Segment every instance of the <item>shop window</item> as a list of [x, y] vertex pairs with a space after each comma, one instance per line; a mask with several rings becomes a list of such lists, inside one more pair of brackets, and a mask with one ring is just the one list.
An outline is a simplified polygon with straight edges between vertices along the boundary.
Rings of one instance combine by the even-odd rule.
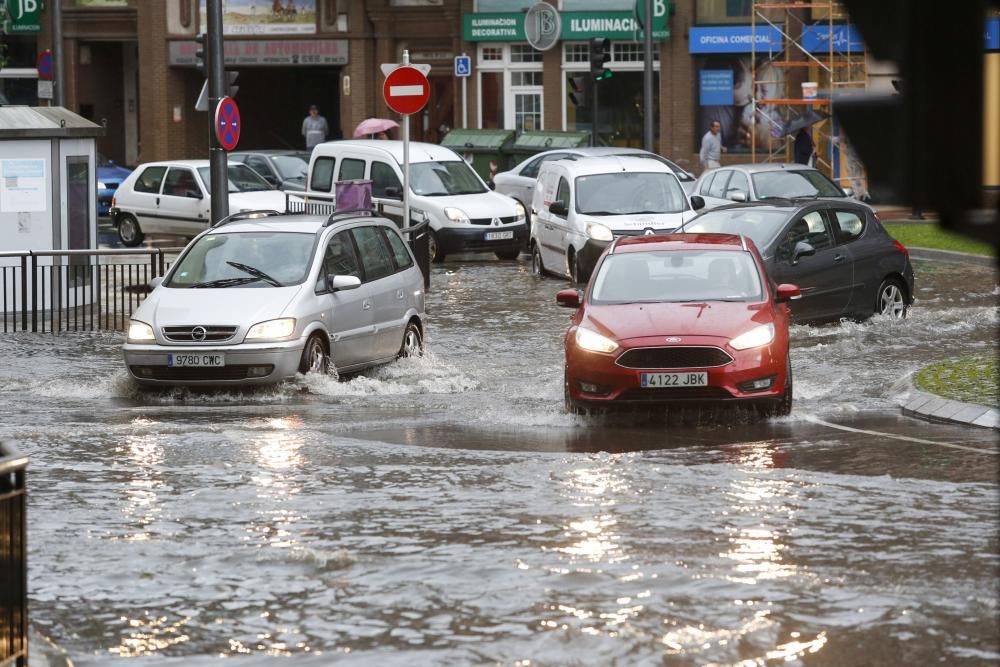
[[[641, 68], [633, 65], [631, 70], [616, 70], [613, 77], [598, 84], [599, 92], [599, 115], [598, 133], [601, 142], [612, 146], [641, 148], [643, 144], [643, 73]], [[577, 71], [567, 71], [565, 105], [566, 129], [572, 131], [592, 131], [594, 121], [592, 108], [593, 84], [588, 73]], [[654, 124], [654, 142], [659, 131], [658, 112], [659, 94], [653, 94]], [[569, 93], [574, 92], [574, 85], [583, 89], [583, 100], [578, 99], [575, 104]], [[575, 76], [581, 80], [582, 86], [572, 80]]]
[[[620, 43], [613, 43], [612, 48], [612, 62], [644, 62], [644, 48], [643, 44], [635, 42], [624, 42]], [[654, 62], [659, 61], [659, 47], [654, 45], [653, 52], [653, 58]]]
[[481, 128], [503, 128], [505, 124], [504, 120], [505, 110], [504, 102], [505, 94], [503, 83], [504, 76], [503, 72], [480, 72], [481, 112]]
[[589, 63], [589, 45], [586, 43], [564, 43], [564, 63]]
[[543, 79], [543, 73], [539, 71], [516, 71], [511, 73], [511, 84], [514, 86], [541, 86]]
[[542, 98], [540, 93], [514, 93], [515, 125], [515, 129], [519, 131], [526, 130], [530, 131], [542, 129]]
[[543, 57], [542, 52], [535, 49], [529, 45], [517, 44], [510, 45], [511, 62], [521, 63], [536, 62], [543, 62]]
[[481, 49], [480, 60], [488, 62], [503, 62], [503, 47], [483, 46]]
[[759, 81], [757, 89], [753, 90], [751, 55], [717, 54], [699, 58], [696, 62], [698, 73], [694, 82], [694, 96], [698, 103], [698, 119], [693, 140], [695, 151], [700, 147], [702, 138], [714, 120], [721, 124], [722, 145], [731, 153], [750, 152], [752, 138], [756, 141], [758, 149], [767, 149], [773, 132], [779, 137], [783, 122], [774, 106], [761, 107], [755, 114], [751, 99], [770, 99], [782, 96], [785, 89], [786, 69], [769, 65], [767, 56], [758, 59], [756, 76]]

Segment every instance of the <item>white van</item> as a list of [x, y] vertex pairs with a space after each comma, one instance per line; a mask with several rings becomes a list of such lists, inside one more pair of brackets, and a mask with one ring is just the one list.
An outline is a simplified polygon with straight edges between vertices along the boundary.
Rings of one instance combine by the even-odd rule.
[[[413, 210], [428, 215], [431, 229], [431, 258], [441, 262], [449, 252], [491, 252], [501, 259], [515, 259], [527, 243], [528, 233], [524, 207], [510, 197], [493, 192], [461, 157], [451, 149], [428, 143], [410, 142], [410, 205]], [[310, 160], [307, 193], [334, 194], [336, 181], [371, 179], [373, 203], [397, 203], [402, 200], [403, 142], [390, 140], [345, 140], [322, 143], [315, 147]]]
[[702, 197], [694, 197], [689, 201], [676, 175], [665, 165], [657, 161], [639, 157], [608, 156], [604, 157], [571, 157], [543, 163], [535, 187], [531, 206], [533, 221], [530, 240], [533, 273], [539, 276], [550, 273], [566, 276], [577, 282], [586, 282], [601, 254], [616, 237], [670, 232], [696, 215], [696, 209], [705, 206]]

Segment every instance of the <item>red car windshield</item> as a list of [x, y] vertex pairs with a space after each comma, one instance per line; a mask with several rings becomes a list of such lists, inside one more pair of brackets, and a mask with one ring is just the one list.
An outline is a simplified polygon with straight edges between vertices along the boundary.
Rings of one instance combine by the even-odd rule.
[[762, 297], [761, 279], [755, 262], [749, 253], [725, 250], [668, 250], [608, 255], [603, 261], [595, 278], [590, 301], [595, 304], [723, 301], [760, 301]]

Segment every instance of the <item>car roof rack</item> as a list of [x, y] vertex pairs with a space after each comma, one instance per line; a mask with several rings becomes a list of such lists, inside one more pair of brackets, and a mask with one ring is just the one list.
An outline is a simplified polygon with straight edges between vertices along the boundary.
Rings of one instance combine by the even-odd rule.
[[272, 209], [262, 209], [258, 210], [241, 211], [225, 217], [217, 222], [213, 223], [210, 228], [216, 228], [235, 221], [255, 218], [281, 215], [281, 213]]
[[336, 210], [328, 216], [322, 227], [325, 228], [343, 218], [352, 217], [357, 217], [361, 214], [366, 214], [370, 216], [374, 216], [375, 212], [372, 208], [357, 208], [340, 210]]

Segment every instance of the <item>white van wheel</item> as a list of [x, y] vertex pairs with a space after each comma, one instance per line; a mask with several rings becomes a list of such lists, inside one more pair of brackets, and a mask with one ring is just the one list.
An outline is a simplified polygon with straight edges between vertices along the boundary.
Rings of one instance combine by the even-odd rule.
[[438, 263], [443, 262], [445, 258], [445, 254], [441, 249], [435, 232], [431, 230], [429, 233], [429, 255], [432, 262]]

